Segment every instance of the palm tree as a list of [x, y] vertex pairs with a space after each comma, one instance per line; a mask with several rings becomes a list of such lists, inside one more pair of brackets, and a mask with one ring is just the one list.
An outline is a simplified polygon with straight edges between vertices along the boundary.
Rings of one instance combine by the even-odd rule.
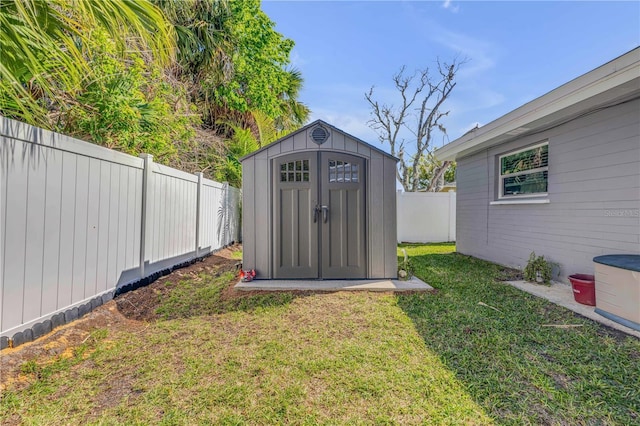
[[226, 24], [231, 14], [227, 0], [152, 0], [163, 12], [175, 29], [177, 36], [177, 60], [184, 77], [190, 76], [196, 83], [206, 73], [220, 73], [222, 80], [232, 65], [231, 59], [225, 51], [231, 50], [230, 39]]
[[295, 68], [287, 69], [287, 75], [288, 83], [287, 88], [284, 92], [280, 94], [280, 107], [281, 111], [280, 116], [276, 118], [275, 123], [278, 130], [288, 132], [295, 130], [305, 124], [309, 117], [310, 113], [308, 106], [298, 100], [299, 94], [302, 88], [303, 80], [301, 72]]
[[60, 96], [68, 96], [72, 98], [74, 93], [81, 88], [84, 77], [91, 74], [83, 53], [84, 42], [93, 28], [100, 26], [117, 42], [123, 45], [134, 42], [147, 49], [155, 59], [167, 63], [175, 56], [175, 32], [160, 10], [147, 0], [0, 0], [0, 49], [3, 59], [0, 63], [0, 113], [51, 129], [47, 114], [53, 100]]
[[235, 48], [230, 29], [231, 12], [228, 0], [152, 0], [164, 13], [168, 20], [173, 26], [177, 35], [177, 60], [176, 65], [172, 70], [174, 76], [188, 86], [189, 100], [196, 105], [206, 124], [216, 128], [215, 120], [217, 108], [211, 96], [212, 88], [227, 84], [234, 74], [234, 67], [232, 58]]

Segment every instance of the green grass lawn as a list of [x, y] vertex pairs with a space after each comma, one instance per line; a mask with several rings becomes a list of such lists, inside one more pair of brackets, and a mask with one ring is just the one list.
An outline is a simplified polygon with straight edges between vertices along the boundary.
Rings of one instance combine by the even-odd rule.
[[[131, 331], [98, 330], [70, 357], [52, 362], [29, 362], [22, 367], [31, 384], [25, 388], [5, 392], [0, 401], [0, 423], [51, 424], [407, 424], [640, 424], [640, 340], [614, 333], [594, 323], [496, 280], [505, 272], [496, 265], [452, 253], [455, 246], [448, 244], [406, 246], [417, 275], [437, 289], [436, 293], [404, 295], [372, 293], [289, 294], [280, 293], [227, 300], [221, 296], [233, 278], [231, 274], [203, 276], [176, 286], [163, 299], [158, 312], [162, 319]], [[578, 328], [564, 329], [541, 327], [546, 324], [583, 324]], [[500, 312], [477, 303], [481, 302], [497, 308]]]
[[[438, 356], [477, 404], [499, 424], [548, 424], [623, 425], [640, 424], [640, 340], [606, 328], [563, 308], [522, 292], [495, 279], [505, 275], [503, 268], [487, 262], [454, 253], [451, 245], [405, 245], [418, 275], [438, 289], [437, 294], [398, 296], [398, 306], [410, 317], [428, 350]], [[580, 323], [581, 327], [565, 329], [542, 326]], [[499, 312], [478, 303], [494, 306]]]

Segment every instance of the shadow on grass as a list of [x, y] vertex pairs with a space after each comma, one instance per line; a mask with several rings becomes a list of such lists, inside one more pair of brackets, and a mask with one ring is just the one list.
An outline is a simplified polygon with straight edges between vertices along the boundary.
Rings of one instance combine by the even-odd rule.
[[438, 290], [430, 294], [395, 295], [398, 305], [408, 315], [428, 349], [437, 355], [464, 385], [469, 393], [498, 423], [515, 424], [640, 424], [640, 367], [640, 342], [635, 338], [618, 333], [551, 303], [519, 291], [500, 280], [513, 279], [514, 271], [482, 260], [454, 253], [434, 253], [441, 245], [406, 245], [417, 275]]
[[238, 282], [239, 266], [237, 259], [212, 255], [183, 269], [179, 269], [146, 286], [122, 294], [115, 298], [118, 311], [129, 319], [147, 321], [176, 319], [221, 314], [237, 311], [252, 311], [289, 305], [295, 298], [309, 296], [313, 292], [286, 292], [236, 291], [233, 286]]
[[[287, 305], [297, 298], [310, 296], [318, 293], [309, 291], [245, 291], [235, 290], [234, 286], [238, 281], [237, 271], [223, 271], [214, 274], [204, 273], [197, 277], [184, 280], [164, 283], [147, 291], [153, 293], [151, 299], [140, 303], [150, 305], [147, 309], [147, 318], [134, 318], [138, 319], [154, 319], [165, 320], [222, 314], [239, 311], [249, 312], [282, 307]], [[127, 307], [125, 303], [119, 301], [119, 306]]]
[[288, 292], [252, 292], [238, 291], [233, 288], [238, 279], [236, 274], [228, 272], [216, 277], [203, 277], [201, 281], [194, 280], [182, 282], [174, 286], [168, 294], [161, 301], [156, 311], [160, 318], [164, 319], [185, 318], [195, 316], [222, 314], [237, 311], [249, 312], [285, 306], [291, 303], [295, 298], [307, 295]]

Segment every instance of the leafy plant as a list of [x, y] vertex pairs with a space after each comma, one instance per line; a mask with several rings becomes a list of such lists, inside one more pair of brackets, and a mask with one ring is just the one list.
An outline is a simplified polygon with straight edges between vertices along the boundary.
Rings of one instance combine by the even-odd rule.
[[252, 111], [260, 111], [274, 120], [277, 130], [291, 130], [303, 125], [309, 115], [309, 108], [298, 100], [303, 81], [301, 73], [290, 65], [290, 53], [295, 43], [275, 30], [275, 23], [262, 11], [259, 0], [236, 1], [232, 2], [216, 0], [152, 0], [165, 14], [174, 27], [177, 35], [177, 56], [178, 66], [173, 68], [174, 76], [190, 86], [191, 102], [197, 104], [206, 126], [217, 128], [220, 122], [235, 121], [239, 117]]
[[179, 85], [174, 86], [162, 80], [162, 70], [156, 63], [146, 61], [141, 51], [122, 51], [105, 30], [95, 29], [87, 40], [85, 48], [88, 60], [92, 67], [92, 73], [87, 76], [87, 83], [78, 93], [76, 103], [63, 113], [65, 133], [114, 149], [134, 155], [144, 152], [154, 155], [156, 162], [166, 163], [177, 153], [176, 144], [188, 144], [194, 135], [193, 126], [198, 120], [196, 115], [192, 114]]
[[74, 96], [92, 73], [92, 68], [85, 54], [84, 48], [94, 29], [101, 28], [122, 48], [133, 39], [137, 42], [137, 50], [148, 51], [163, 64], [168, 64], [175, 50], [175, 32], [159, 9], [146, 0], [130, 1], [56, 0], [43, 1], [39, 0], [0, 0], [0, 49], [2, 58], [0, 62], [0, 112], [5, 116], [50, 129], [54, 128], [58, 118], [56, 111], [75, 102]]
[[438, 191], [447, 183], [455, 182], [456, 164], [455, 162], [450, 162], [445, 166], [442, 161], [438, 160], [432, 152], [428, 152], [420, 161], [419, 165], [418, 190], [423, 191], [434, 192]]
[[407, 254], [405, 249], [401, 249], [404, 255], [404, 259], [400, 263], [398, 266], [398, 278], [402, 280], [408, 280], [412, 278], [414, 270], [410, 260]]
[[224, 149], [217, 161], [214, 170], [214, 179], [223, 182], [229, 182], [232, 186], [239, 187], [242, 185], [242, 168], [239, 159], [248, 154], [259, 149], [259, 143], [251, 131], [233, 123], [224, 123], [232, 129], [233, 133], [232, 137], [226, 141]]
[[[190, 172], [204, 172], [207, 177], [229, 182], [238, 187], [241, 183], [240, 157], [298, 128], [307, 121], [310, 111], [298, 98], [303, 84], [302, 74], [290, 65], [290, 53], [295, 43], [275, 30], [275, 24], [261, 9], [259, 0], [230, 2], [225, 0], [0, 0], [0, 115], [75, 137], [134, 155], [144, 152], [154, 155], [154, 161]], [[239, 128], [234, 129], [226, 122], [234, 122]]]
[[549, 261], [543, 256], [536, 256], [535, 252], [532, 252], [524, 269], [523, 274], [526, 281], [535, 282], [541, 281], [545, 284], [549, 284], [553, 276], [553, 271], [554, 267], [560, 267], [557, 263]]

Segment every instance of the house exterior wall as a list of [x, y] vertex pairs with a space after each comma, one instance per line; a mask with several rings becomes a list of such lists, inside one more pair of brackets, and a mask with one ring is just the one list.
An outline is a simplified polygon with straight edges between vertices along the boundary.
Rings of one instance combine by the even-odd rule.
[[[561, 265], [560, 278], [566, 281], [568, 275], [576, 273], [594, 274], [592, 257], [605, 254], [640, 253], [640, 99], [605, 109], [537, 134], [519, 138], [458, 160], [457, 173], [457, 248], [459, 252], [517, 268], [524, 268], [531, 250]], [[497, 199], [498, 155], [546, 140], [549, 142], [548, 204], [527, 204], [489, 205]]]
[[397, 278], [396, 232], [396, 200], [395, 177], [396, 161], [372, 148], [331, 128], [329, 139], [319, 146], [308, 137], [308, 131], [298, 132], [243, 160], [243, 208], [242, 212], [243, 268], [255, 268], [258, 279], [273, 279], [272, 260], [273, 234], [272, 188], [271, 163], [274, 158], [295, 152], [314, 151], [329, 151], [342, 152], [363, 157], [367, 162], [366, 202], [367, 206], [367, 244], [368, 278]]

